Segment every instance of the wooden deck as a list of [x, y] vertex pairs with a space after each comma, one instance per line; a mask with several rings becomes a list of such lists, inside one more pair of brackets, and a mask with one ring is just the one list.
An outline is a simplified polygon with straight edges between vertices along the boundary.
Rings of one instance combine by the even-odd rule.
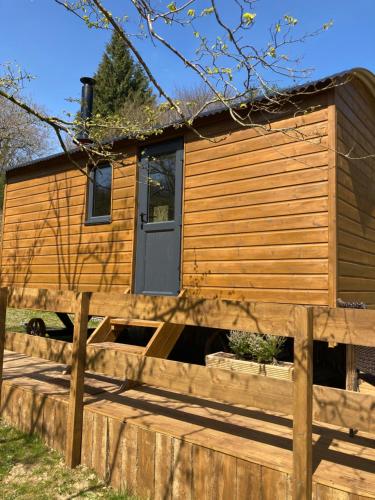
[[[101, 477], [107, 479], [117, 488], [129, 487], [142, 497], [170, 499], [279, 499], [292, 498], [292, 420], [287, 417], [240, 406], [235, 406], [190, 396], [147, 385], [125, 390], [121, 381], [87, 373], [85, 380], [85, 401], [82, 458], [83, 463], [95, 469]], [[61, 451], [65, 449], [66, 421], [69, 399], [69, 376], [63, 374], [64, 365], [6, 351], [1, 411], [3, 418], [26, 431], [38, 432], [49, 445]], [[313, 432], [314, 497], [321, 499], [350, 499], [375, 498], [375, 436], [361, 433], [350, 439], [347, 431], [332, 427], [316, 425]]]

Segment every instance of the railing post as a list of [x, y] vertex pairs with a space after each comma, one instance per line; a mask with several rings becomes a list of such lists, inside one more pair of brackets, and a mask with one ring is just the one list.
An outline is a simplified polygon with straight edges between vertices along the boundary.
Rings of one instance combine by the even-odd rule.
[[312, 496], [312, 409], [313, 377], [313, 316], [311, 307], [296, 306], [294, 349], [294, 368], [293, 413], [293, 496], [294, 500], [311, 500]]
[[3, 366], [5, 343], [6, 319], [7, 304], [8, 294], [8, 288], [0, 288], [0, 405], [1, 403], [2, 384], [3, 376]]
[[83, 415], [84, 377], [86, 357], [86, 347], [88, 323], [88, 317], [90, 297], [91, 294], [87, 292], [82, 292], [77, 295], [77, 299], [75, 308], [74, 327], [71, 366], [71, 374], [70, 393], [67, 424], [66, 445], [65, 459], [68, 466], [73, 468], [80, 464], [81, 458]]

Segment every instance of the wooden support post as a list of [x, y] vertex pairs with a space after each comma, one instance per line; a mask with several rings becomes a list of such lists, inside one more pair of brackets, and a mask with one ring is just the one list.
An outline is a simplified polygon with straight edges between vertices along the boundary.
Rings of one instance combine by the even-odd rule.
[[356, 368], [357, 364], [356, 355], [356, 350], [354, 345], [348, 344], [346, 347], [346, 390], [354, 391], [358, 391], [357, 373]]
[[[357, 367], [357, 359], [355, 346], [349, 343], [346, 347], [346, 390], [351, 391], [358, 391], [358, 379], [356, 367]], [[349, 428], [349, 435], [353, 438], [357, 430], [353, 428]]]
[[8, 288], [0, 288], [0, 404], [1, 402], [1, 394], [3, 374], [3, 363], [4, 355], [5, 341], [6, 319], [7, 302], [8, 294]]
[[161, 358], [167, 358], [170, 353], [174, 347], [182, 332], [185, 327], [185, 325], [172, 324], [168, 323], [162, 323], [156, 330], [144, 350], [143, 355], [146, 356]]
[[312, 407], [313, 385], [313, 323], [312, 308], [301, 306], [296, 309], [296, 316], [294, 346], [294, 368], [293, 413], [293, 496], [294, 500], [311, 500], [312, 496]]
[[86, 346], [87, 336], [90, 293], [86, 292], [82, 292], [77, 295], [77, 300], [75, 309], [74, 328], [72, 351], [72, 363], [69, 405], [67, 427], [65, 460], [67, 465], [73, 468], [80, 464], [81, 455], [83, 417], [84, 378], [86, 355]]
[[90, 336], [87, 341], [87, 345], [94, 343], [97, 343], [107, 341], [112, 341], [115, 339], [113, 338], [109, 339], [109, 337], [111, 333], [111, 317], [107, 316], [103, 318], [103, 319]]

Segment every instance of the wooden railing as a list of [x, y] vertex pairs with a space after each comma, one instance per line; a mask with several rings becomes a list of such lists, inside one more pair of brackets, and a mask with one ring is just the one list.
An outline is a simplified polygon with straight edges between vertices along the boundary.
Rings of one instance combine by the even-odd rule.
[[[2, 375], [2, 360], [4, 347], [25, 354], [72, 365], [69, 413], [66, 449], [66, 462], [73, 467], [80, 462], [82, 431], [84, 369], [88, 369], [108, 376], [137, 381], [204, 398], [211, 398], [232, 404], [240, 404], [293, 415], [293, 479], [295, 499], [310, 499], [312, 490], [312, 420], [375, 434], [375, 419], [373, 413], [375, 398], [371, 396], [312, 384], [313, 340], [375, 347], [375, 311], [263, 303], [254, 303], [181, 297], [157, 297], [102, 293], [95, 293], [30, 289], [0, 289], [0, 375]], [[181, 324], [228, 329], [238, 329], [294, 338], [294, 381], [282, 381], [261, 376], [239, 373], [105, 349], [98, 344], [86, 345], [88, 314], [93, 315], [146, 319]], [[75, 314], [73, 343], [12, 333], [5, 337], [5, 316], [7, 303], [9, 307], [45, 310]]]

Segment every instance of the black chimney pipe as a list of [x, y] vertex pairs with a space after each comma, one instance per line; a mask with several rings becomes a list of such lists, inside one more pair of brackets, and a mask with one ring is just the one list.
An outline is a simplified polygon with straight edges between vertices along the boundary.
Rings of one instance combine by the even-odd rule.
[[[94, 90], [95, 80], [89, 77], [83, 77], [79, 79], [83, 85], [82, 87], [81, 100], [81, 118], [84, 123], [92, 117], [93, 101]], [[86, 125], [84, 124], [82, 128], [77, 137], [77, 140], [82, 143], [88, 143], [92, 142], [89, 135]]]

